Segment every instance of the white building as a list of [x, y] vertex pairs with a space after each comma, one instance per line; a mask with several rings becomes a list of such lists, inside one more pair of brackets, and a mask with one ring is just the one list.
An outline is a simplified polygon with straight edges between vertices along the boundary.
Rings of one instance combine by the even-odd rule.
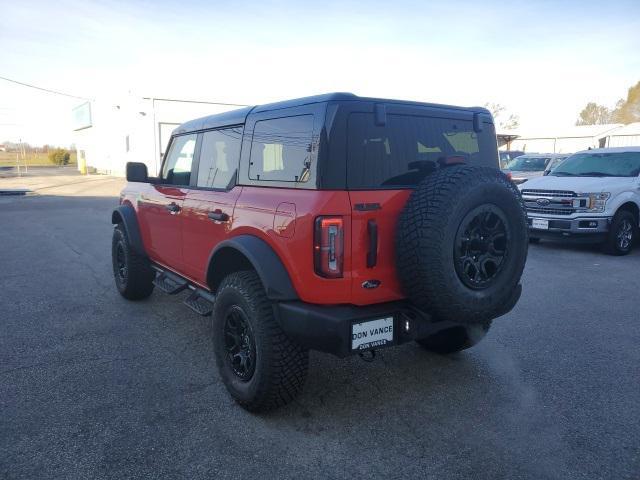
[[640, 121], [635, 123], [627, 124], [611, 132], [607, 140], [606, 145], [608, 147], [640, 146]]
[[93, 100], [80, 105], [73, 110], [74, 122], [74, 141], [76, 145], [78, 157], [78, 168], [82, 170], [84, 165], [91, 171], [113, 175], [124, 176], [126, 163], [130, 161], [145, 162], [151, 175], [156, 175], [160, 167], [160, 163], [173, 129], [187, 120], [243, 107], [244, 105], [162, 98], [140, 97], [129, 94], [117, 98]]
[[529, 133], [527, 132], [518, 132], [518, 137], [510, 142], [510, 149], [534, 153], [534, 152], [545, 153], [571, 153], [592, 148], [599, 148], [606, 147], [610, 137], [615, 132], [624, 127], [622, 124], [606, 124], [604, 125], [594, 125], [572, 126], [550, 132]]

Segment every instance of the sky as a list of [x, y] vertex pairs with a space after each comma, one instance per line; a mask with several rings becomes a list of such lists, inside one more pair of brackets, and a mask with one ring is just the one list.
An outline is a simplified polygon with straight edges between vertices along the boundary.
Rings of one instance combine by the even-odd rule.
[[[573, 125], [580, 111], [589, 100], [611, 106], [640, 78], [640, 9], [637, 1], [460, 1], [289, 1], [106, 1], [78, 0], [30, 1], [0, 0], [0, 76], [90, 99], [107, 98], [128, 92], [142, 96], [167, 97], [241, 104], [255, 104], [334, 91], [347, 91], [360, 95], [470, 106], [498, 103], [520, 117], [521, 132], [557, 129]], [[0, 80], [0, 141], [21, 139], [36, 144], [68, 145], [72, 142], [71, 109], [83, 100], [46, 93]]]

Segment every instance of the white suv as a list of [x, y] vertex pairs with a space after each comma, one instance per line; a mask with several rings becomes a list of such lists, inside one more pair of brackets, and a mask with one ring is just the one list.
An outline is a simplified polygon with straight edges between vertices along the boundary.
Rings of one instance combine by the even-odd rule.
[[637, 236], [640, 223], [640, 147], [623, 147], [619, 148], [595, 149], [575, 153], [565, 160], [547, 176], [532, 179], [519, 186], [526, 206], [531, 240], [536, 242], [543, 238], [570, 239], [578, 241], [601, 242], [609, 254], [622, 255], [629, 253]]

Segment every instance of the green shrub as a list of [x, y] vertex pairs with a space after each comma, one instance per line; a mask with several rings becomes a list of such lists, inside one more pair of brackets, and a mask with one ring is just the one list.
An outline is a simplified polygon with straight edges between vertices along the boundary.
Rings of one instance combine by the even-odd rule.
[[54, 150], [50, 150], [48, 154], [49, 161], [59, 166], [65, 165], [69, 164], [70, 154], [67, 150], [58, 148]]

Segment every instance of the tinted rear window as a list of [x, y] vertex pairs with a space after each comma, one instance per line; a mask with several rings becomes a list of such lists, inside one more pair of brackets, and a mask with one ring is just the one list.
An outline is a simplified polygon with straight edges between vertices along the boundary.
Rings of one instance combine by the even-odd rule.
[[353, 113], [349, 116], [348, 129], [347, 183], [350, 189], [409, 187], [416, 185], [430, 172], [437, 168], [444, 162], [458, 162], [463, 161], [468, 164], [486, 165], [497, 168], [498, 159], [495, 132], [492, 125], [485, 123], [483, 131], [479, 133], [473, 131], [472, 121], [404, 115], [387, 115], [385, 126], [375, 126], [373, 113]]

